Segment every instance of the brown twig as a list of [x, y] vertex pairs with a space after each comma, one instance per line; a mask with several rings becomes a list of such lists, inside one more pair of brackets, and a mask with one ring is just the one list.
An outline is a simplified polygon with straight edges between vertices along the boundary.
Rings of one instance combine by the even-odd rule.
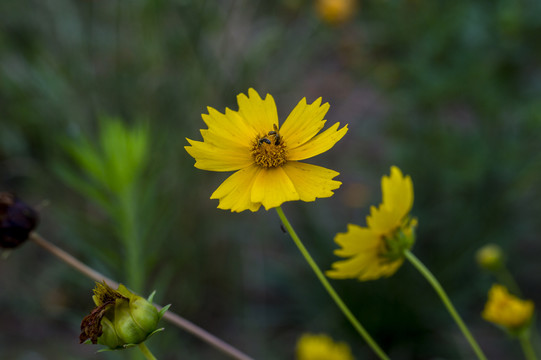
[[[242, 360], [253, 360], [253, 359], [232, 346], [189, 321], [171, 311], [168, 311], [164, 314], [163, 318], [180, 328], [181, 328], [211, 345], [220, 351], [230, 356], [235, 359]], [[117, 288], [120, 284], [105, 276], [86, 265], [65, 251], [46, 240], [38, 234], [34, 232], [30, 234], [29, 239], [54, 255], [58, 258], [93, 280], [99, 282], [105, 281], [111, 288]], [[162, 307], [159, 305], [155, 304], [159, 311]]]

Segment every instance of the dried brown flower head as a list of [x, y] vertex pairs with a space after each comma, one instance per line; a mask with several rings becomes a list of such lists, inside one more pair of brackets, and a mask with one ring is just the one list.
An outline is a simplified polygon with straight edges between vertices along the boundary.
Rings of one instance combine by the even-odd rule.
[[31, 231], [37, 226], [39, 218], [38, 214], [35, 210], [12, 194], [8, 192], [0, 192], [0, 248], [14, 248], [20, 245], [27, 240]]

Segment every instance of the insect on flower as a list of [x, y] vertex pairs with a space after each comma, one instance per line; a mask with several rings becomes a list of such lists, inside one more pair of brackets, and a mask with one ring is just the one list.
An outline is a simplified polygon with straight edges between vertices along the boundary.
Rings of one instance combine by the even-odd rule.
[[280, 206], [283, 202], [296, 200], [309, 201], [332, 196], [335, 189], [339, 188], [341, 182], [332, 179], [340, 174], [336, 171], [301, 162], [331, 149], [348, 131], [347, 125], [339, 129], [339, 123], [334, 124], [326, 130], [320, 133], [325, 124], [324, 117], [329, 108], [329, 103], [322, 103], [321, 97], [309, 105], [304, 97], [280, 126], [274, 98], [268, 94], [263, 100], [254, 89], [249, 89], [248, 95], [239, 94], [237, 98], [239, 107], [238, 111], [227, 109], [223, 114], [208, 106], [208, 113], [201, 116], [209, 128], [201, 130], [203, 141], [187, 139], [190, 145], [184, 148], [196, 160], [195, 167], [205, 170], [222, 172], [234, 171], [210, 197], [219, 200], [218, 208], [239, 212], [246, 210], [256, 211], [263, 205], [266, 210]]

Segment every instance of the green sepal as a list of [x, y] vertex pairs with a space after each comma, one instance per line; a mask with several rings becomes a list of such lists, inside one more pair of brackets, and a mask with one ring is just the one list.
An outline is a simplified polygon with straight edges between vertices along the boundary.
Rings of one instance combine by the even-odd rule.
[[418, 221], [414, 218], [406, 217], [402, 222], [402, 223], [392, 234], [383, 237], [385, 245], [385, 252], [381, 255], [391, 262], [400, 260], [404, 258], [404, 252], [411, 249], [415, 241], [415, 228]]
[[171, 304], [169, 304], [165, 306], [158, 312], [158, 316], [160, 320], [161, 319], [165, 313], [171, 306]]
[[156, 290], [155, 290], [148, 296], [147, 300], [148, 302], [153, 303], [153, 300], [156, 293]]
[[165, 330], [165, 328], [159, 328], [155, 330], [149, 334], [145, 340], [145, 341], [149, 339], [147, 338], [149, 338], [155, 334], [159, 332], [161, 332]]

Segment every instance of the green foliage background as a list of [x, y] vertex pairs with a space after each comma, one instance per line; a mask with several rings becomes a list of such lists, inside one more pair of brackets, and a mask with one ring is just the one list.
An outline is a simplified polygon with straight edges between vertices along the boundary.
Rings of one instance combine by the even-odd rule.
[[[379, 178], [394, 164], [413, 177], [415, 192], [414, 214], [420, 221], [414, 251], [438, 277], [491, 360], [517, 358], [520, 346], [479, 317], [493, 279], [474, 265], [475, 250], [491, 241], [505, 248], [509, 267], [526, 296], [540, 305], [541, 161], [541, 4], [538, 0], [434, 1], [364, 1], [352, 22], [333, 27], [319, 21], [310, 1], [220, 1], [152, 0], [114, 1], [25, 0], [0, 2], [0, 185], [35, 205], [43, 205], [40, 233], [90, 265], [121, 282], [127, 282], [125, 216], [114, 211], [121, 208], [134, 210], [130, 237], [139, 238], [145, 293], [157, 289], [157, 300], [258, 359], [293, 359], [295, 340], [304, 332], [325, 332], [350, 344], [357, 359], [375, 358], [333, 304], [280, 225], [275, 211], [234, 214], [218, 209], [209, 196], [227, 175], [196, 170], [184, 149], [186, 138], [199, 139], [206, 107], [237, 109], [235, 96], [251, 87], [275, 97], [282, 120], [304, 95], [310, 102], [321, 96], [332, 105], [326, 119], [349, 124], [349, 134], [330, 151], [310, 161], [339, 171], [343, 185], [332, 198], [309, 203], [288, 203], [283, 206], [301, 238], [324, 270], [335, 260], [333, 235], [345, 231], [347, 222], [362, 224], [371, 204], [380, 202]], [[0, 262], [0, 359], [82, 359], [125, 359], [122, 353], [95, 354], [95, 347], [78, 344], [78, 327], [83, 316], [90, 311], [92, 283], [32, 244], [25, 245]], [[428, 284], [406, 263], [394, 277], [373, 282], [332, 281], [351, 309], [393, 359], [471, 358], [472, 353]], [[142, 169], [133, 175], [137, 179], [127, 203], [121, 203], [116, 193], [93, 182], [74, 153], [97, 145], [102, 124], [119, 118], [128, 129], [143, 128], [148, 140]], [[226, 357], [190, 335], [163, 322], [167, 331], [152, 338], [148, 344], [160, 359], [221, 359]]]

